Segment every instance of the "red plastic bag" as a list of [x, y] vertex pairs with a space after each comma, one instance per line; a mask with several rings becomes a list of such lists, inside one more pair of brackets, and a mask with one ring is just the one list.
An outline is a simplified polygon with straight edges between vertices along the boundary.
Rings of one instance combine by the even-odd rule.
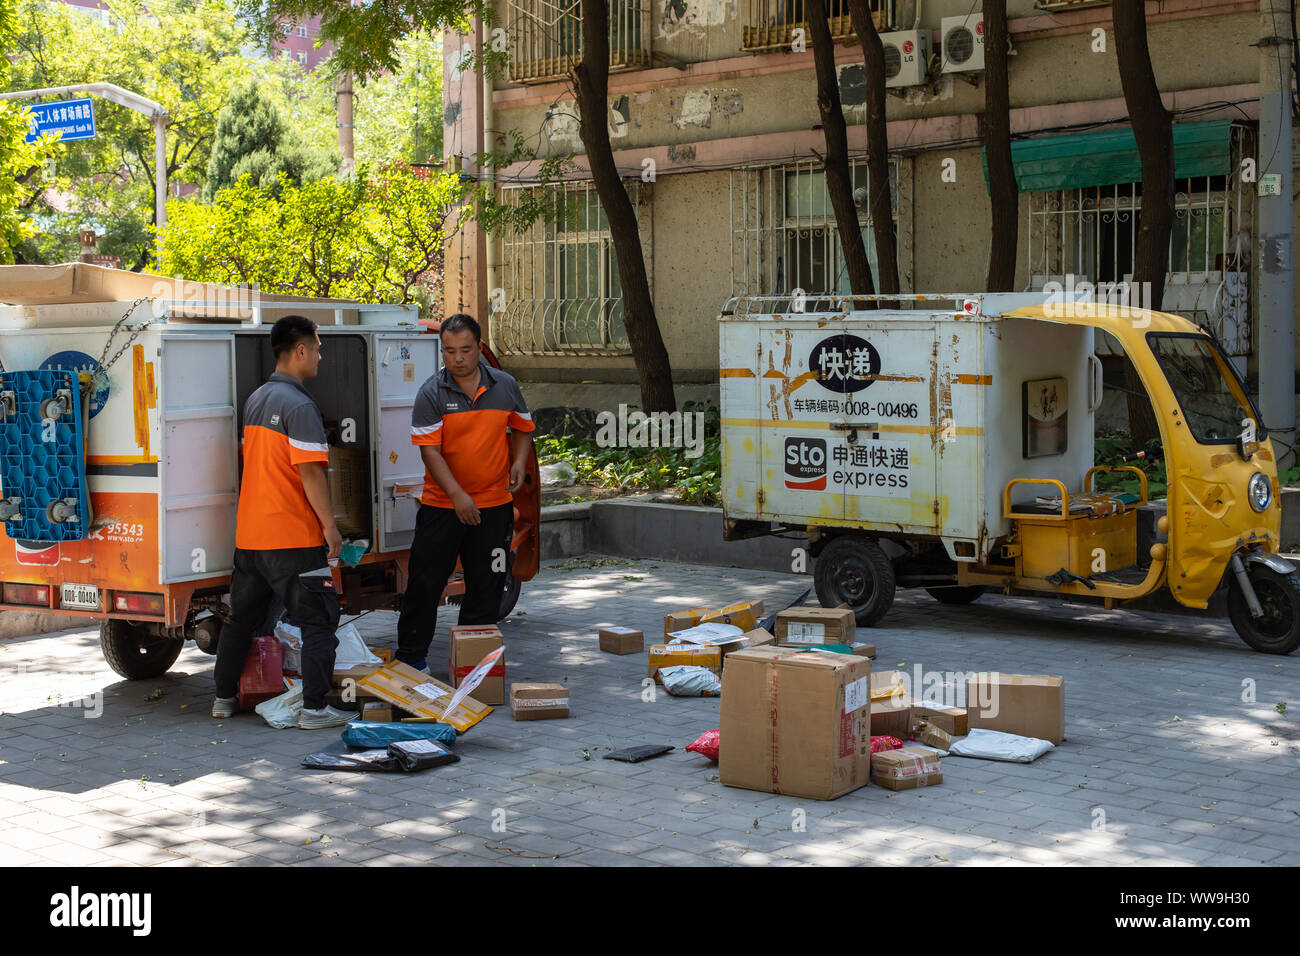
[[239, 683], [238, 707], [242, 710], [247, 710], [284, 692], [281, 647], [279, 639], [274, 636], [260, 636], [253, 638]]
[[686, 746], [685, 750], [698, 753], [715, 762], [719, 761], [719, 746], [720, 732], [717, 728], [704, 733], [694, 742]]
[[874, 754], [887, 751], [899, 749], [903, 748], [903, 742], [898, 738], [886, 735], [871, 737], [871, 753]]

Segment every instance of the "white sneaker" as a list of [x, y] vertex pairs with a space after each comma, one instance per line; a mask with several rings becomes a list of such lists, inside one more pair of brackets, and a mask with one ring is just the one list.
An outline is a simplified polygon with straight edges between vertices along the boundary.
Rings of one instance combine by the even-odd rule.
[[238, 710], [238, 698], [227, 698], [215, 697], [211, 713], [212, 718], [222, 719], [233, 717]]
[[361, 718], [357, 712], [339, 710], [329, 706], [317, 710], [303, 708], [300, 712], [297, 727], [301, 729], [320, 729], [341, 726]]

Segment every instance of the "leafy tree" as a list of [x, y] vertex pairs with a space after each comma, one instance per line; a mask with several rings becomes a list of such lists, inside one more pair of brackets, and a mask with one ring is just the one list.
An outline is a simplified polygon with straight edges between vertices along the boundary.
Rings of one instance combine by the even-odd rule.
[[[62, 150], [47, 138], [29, 145], [24, 141], [29, 128], [24, 107], [11, 101], [0, 101], [0, 264], [14, 261], [14, 248], [36, 232], [28, 210], [39, 185], [42, 162]], [[10, 49], [17, 31], [16, 8], [15, 0], [0, 0], [0, 48]], [[0, 55], [0, 88], [8, 85], [11, 61]]]
[[326, 176], [337, 170], [338, 157], [294, 138], [277, 104], [262, 92], [258, 83], [254, 80], [236, 91], [222, 109], [217, 121], [208, 166], [204, 196], [209, 199], [247, 174], [253, 185], [278, 188], [281, 175], [297, 185]]

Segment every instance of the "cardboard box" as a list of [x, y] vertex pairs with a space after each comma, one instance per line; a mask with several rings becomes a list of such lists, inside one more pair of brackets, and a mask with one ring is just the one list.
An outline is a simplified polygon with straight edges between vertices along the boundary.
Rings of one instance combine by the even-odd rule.
[[901, 703], [910, 703], [905, 696], [905, 685], [903, 672], [896, 670], [873, 671], [871, 678], [871, 701], [891, 700]]
[[706, 606], [670, 613], [664, 617], [664, 637], [666, 642], [670, 633], [698, 625], [701, 621], [702, 617], [710, 611]]
[[657, 678], [658, 668], [679, 665], [709, 667], [719, 673], [722, 665], [722, 651], [718, 646], [689, 644], [669, 645], [651, 645], [648, 654], [648, 676]]
[[490, 714], [493, 708], [469, 696], [465, 697], [451, 713], [443, 713], [455, 689], [401, 662], [393, 662], [358, 681], [358, 688], [379, 699], [387, 701], [415, 717], [442, 721], [450, 724], [463, 733]]
[[937, 755], [929, 751], [904, 747], [903, 749], [882, 752], [871, 756], [871, 781], [889, 790], [902, 790], [935, 785], [942, 783], [941, 763]]
[[969, 731], [968, 714], [966, 709], [940, 704], [929, 704], [914, 699], [911, 704], [913, 720], [924, 720], [941, 729], [953, 737], [965, 736]]
[[720, 753], [720, 779], [723, 785], [817, 799], [833, 799], [867, 785], [870, 776], [869, 661], [862, 657], [796, 648], [767, 646], [737, 651], [728, 656], [721, 702], [720, 738], [726, 742]]
[[914, 715], [914, 727], [917, 739], [925, 745], [945, 751], [951, 750], [952, 736], [942, 729], [925, 720], [916, 721]]
[[377, 702], [371, 702], [364, 705], [362, 711], [362, 720], [370, 722], [394, 722], [392, 704]]
[[989, 729], [1047, 740], [1058, 746], [1064, 738], [1065, 722], [1064, 680], [1061, 676], [1004, 674], [994, 672], [978, 674], [968, 680], [966, 701], [969, 727]]
[[[460, 683], [490, 652], [503, 645], [503, 635], [497, 627], [490, 625], [452, 626], [449, 631], [449, 679], [453, 687], [459, 687]], [[505, 703], [505, 656], [502, 657], [473, 692], [475, 698], [486, 704], [500, 705]]]
[[891, 698], [880, 701], [871, 701], [871, 735], [876, 736], [886, 735], [905, 740], [910, 734], [912, 726], [912, 711], [910, 705], [904, 700]]
[[564, 718], [570, 717], [569, 696], [569, 689], [562, 684], [548, 683], [512, 683], [510, 687], [510, 703], [512, 716], [515, 721]]
[[775, 636], [764, 628], [757, 628], [747, 631], [743, 636], [747, 647], [751, 648], [774, 645], [776, 640]]
[[851, 647], [854, 654], [874, 659], [877, 655], [877, 649], [875, 645], [871, 644], [852, 644]]
[[783, 610], [777, 615], [775, 637], [778, 645], [797, 645], [804, 646], [835, 643], [852, 645], [856, 625], [853, 611], [846, 607], [832, 609], [816, 607], [796, 607]]
[[599, 630], [599, 650], [619, 655], [638, 653], [644, 651], [644, 636], [641, 630], [625, 627], [608, 627]]
[[744, 631], [754, 630], [758, 625], [758, 613], [750, 602], [739, 602], [709, 613], [702, 617], [700, 623], [709, 623], [714, 622], [730, 624], [739, 627]]

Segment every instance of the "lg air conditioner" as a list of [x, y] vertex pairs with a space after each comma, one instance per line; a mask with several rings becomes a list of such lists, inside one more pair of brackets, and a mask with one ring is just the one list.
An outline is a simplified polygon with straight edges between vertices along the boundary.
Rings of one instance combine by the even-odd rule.
[[882, 34], [880, 38], [883, 46], [885, 66], [885, 86], [889, 88], [919, 86], [926, 81], [930, 52], [930, 30], [909, 30]]
[[984, 24], [982, 13], [975, 13], [967, 16], [946, 17], [941, 19], [941, 73], [953, 73], [979, 71], [984, 70]]

